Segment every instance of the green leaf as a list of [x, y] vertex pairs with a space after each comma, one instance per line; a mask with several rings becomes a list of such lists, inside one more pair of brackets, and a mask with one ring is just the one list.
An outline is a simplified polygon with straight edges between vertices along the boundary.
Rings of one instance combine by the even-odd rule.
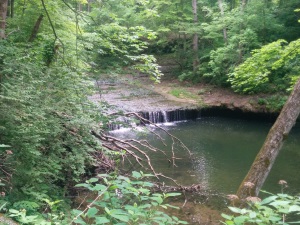
[[90, 218], [94, 217], [97, 213], [98, 211], [98, 209], [94, 207], [92, 207], [87, 211], [86, 216]]
[[9, 209], [9, 212], [14, 214], [18, 214], [21, 213], [17, 210], [13, 209]]
[[163, 200], [160, 196], [155, 196], [157, 197], [151, 197], [151, 199], [155, 201], [159, 204], [160, 204], [164, 201]]
[[226, 219], [228, 220], [232, 220], [233, 218], [234, 217], [223, 213], [222, 212], [221, 216]]
[[244, 214], [248, 212], [248, 210], [246, 209], [241, 209], [241, 212], [239, 213]]
[[280, 206], [285, 206], [289, 205], [290, 202], [288, 201], [277, 200], [277, 201], [271, 203], [268, 205], [271, 205], [275, 207]]
[[99, 179], [97, 178], [92, 178], [90, 179], [86, 182], [91, 183], [98, 182]]
[[146, 187], [152, 187], [153, 185], [153, 183], [149, 182], [143, 182], [143, 186]]
[[241, 213], [241, 209], [240, 209], [236, 207], [228, 207], [231, 211], [235, 213], [239, 213], [240, 214]]
[[280, 194], [282, 193], [278, 194], [279, 197], [284, 198], [292, 198], [290, 195], [286, 194]]
[[248, 218], [247, 216], [237, 216], [239, 217], [235, 217], [233, 221], [234, 221], [235, 224], [239, 224], [244, 225]]
[[39, 216], [36, 215], [34, 216], [27, 216], [23, 218], [20, 218], [19, 221], [25, 223], [30, 223], [34, 222], [37, 218]]
[[105, 185], [97, 184], [93, 187], [93, 190], [98, 191], [104, 191], [107, 187]]
[[0, 144], [0, 148], [4, 148], [11, 147], [10, 145]]
[[106, 213], [110, 215], [111, 213], [111, 212], [107, 207], [103, 208], [105, 209]]
[[87, 222], [83, 221], [83, 219], [79, 217], [80, 218], [77, 218], [74, 222], [79, 224], [86, 225], [86, 223]]
[[96, 224], [103, 224], [108, 223], [111, 221], [105, 217], [96, 217]]
[[125, 214], [116, 214], [112, 213], [111, 216], [119, 220], [124, 222], [128, 222], [129, 220], [129, 216], [128, 216]]
[[165, 206], [176, 209], [179, 209], [179, 207], [168, 204], [164, 204]]
[[271, 221], [276, 222], [281, 220], [282, 218], [278, 216], [270, 216], [269, 219]]
[[6, 206], [8, 202], [6, 202], [2, 203], [4, 202], [0, 203], [3, 205], [0, 205], [0, 211], [2, 211], [2, 210], [5, 206], [5, 204]]
[[168, 193], [164, 195], [167, 197], [172, 197], [179, 196], [182, 194], [180, 193]]
[[132, 177], [136, 178], [137, 179], [141, 178], [142, 177], [141, 173], [137, 172], [138, 171], [133, 171], [132, 173]]
[[300, 206], [298, 205], [293, 205], [289, 208], [288, 212], [294, 212], [299, 211], [300, 213]]
[[249, 215], [250, 218], [252, 219], [256, 217], [257, 216], [256, 212], [250, 212]]
[[118, 189], [118, 186], [117, 185], [113, 185], [109, 187], [109, 190], [112, 191]]
[[76, 187], [86, 187], [86, 188], [90, 187], [90, 184], [82, 183], [83, 184], [78, 184], [74, 186]]
[[264, 199], [263, 198], [263, 202], [262, 200], [260, 204], [262, 205], [267, 204], [277, 199], [279, 197], [275, 196], [271, 196], [269, 197], [268, 197]]

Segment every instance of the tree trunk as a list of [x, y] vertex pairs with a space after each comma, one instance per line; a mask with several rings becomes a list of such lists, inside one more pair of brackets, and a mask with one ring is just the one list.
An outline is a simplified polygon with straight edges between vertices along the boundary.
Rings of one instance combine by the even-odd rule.
[[30, 37], [28, 41], [31, 42], [33, 42], [36, 37], [42, 21], [44, 16], [41, 14], [37, 20], [33, 29]]
[[5, 34], [6, 22], [7, 10], [8, 4], [8, 0], [0, 0], [0, 39], [4, 39], [6, 37]]
[[[224, 22], [224, 11], [223, 4], [223, 0], [218, 0], [218, 4], [220, 11], [223, 22]], [[227, 44], [227, 30], [225, 25], [224, 24], [223, 31], [223, 36], [225, 44]]]
[[12, 0], [10, 2], [10, 17], [13, 18], [14, 16], [14, 2], [16, 1]]
[[82, 4], [80, 3], [78, 3], [78, 11], [81, 12], [82, 12]]
[[90, 14], [91, 10], [91, 0], [88, 0], [88, 1], [87, 5], [88, 3], [87, 8], [87, 10]]
[[26, 3], [27, 5], [26, 0], [23, 1], [22, 15], [23, 16], [24, 16], [26, 8]]
[[14, 14], [14, 0], [8, 0], [8, 4], [7, 17], [9, 17], [13, 18]]
[[[261, 149], [251, 167], [247, 175], [244, 179], [239, 188], [236, 194], [242, 199], [243, 199], [250, 195], [253, 196], [257, 196], [266, 179], [283, 144], [283, 141], [287, 138], [290, 131], [296, 122], [300, 112], [300, 78], [294, 88], [272, 128], [271, 128]], [[254, 186], [253, 188], [249, 188], [249, 186], [245, 185], [245, 182], [251, 182]]]
[[[198, 52], [199, 47], [198, 46], [198, 42], [199, 40], [198, 35], [196, 32], [193, 37], [193, 52], [194, 56], [193, 65], [193, 70], [194, 74], [196, 72], [199, 65]], [[194, 24], [197, 25], [198, 23], [198, 14], [197, 9], [198, 11], [197, 4], [197, 0], [192, 0], [192, 4], [194, 19]]]
[[7, 7], [7, 12], [6, 17], [10, 17], [10, 12], [11, 4], [11, 0], [8, 0]]
[[[239, 64], [243, 62], [244, 49], [243, 42], [240, 40], [238, 44], [238, 59], [237, 63]], [[242, 19], [243, 17], [244, 11], [246, 7], [247, 1], [248, 0], [242, 0], [241, 2], [240, 11], [240, 15]], [[242, 31], [244, 30], [244, 24], [243, 20], [244, 22], [243, 18], [240, 23], [240, 35], [242, 35]]]
[[242, 0], [241, 4], [241, 8], [243, 12], [245, 8], [247, 3], [247, 0]]

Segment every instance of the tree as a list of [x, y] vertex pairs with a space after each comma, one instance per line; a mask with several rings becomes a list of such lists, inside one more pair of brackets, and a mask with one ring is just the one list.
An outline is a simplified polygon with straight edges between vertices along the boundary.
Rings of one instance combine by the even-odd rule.
[[300, 39], [288, 43], [284, 40], [279, 40], [266, 45], [259, 49], [252, 51], [252, 57], [250, 57], [241, 65], [235, 68], [234, 72], [231, 74], [228, 80], [231, 84], [231, 86], [236, 92], [245, 93], [269, 92], [274, 93], [272, 92], [278, 93], [278, 91], [285, 92], [299, 79], [299, 66], [298, 60], [300, 53]]
[[41, 23], [43, 19], [44, 15], [42, 13], [38, 18], [33, 29], [30, 37], [28, 41], [30, 42], [34, 41], [34, 40], [36, 37], [39, 29], [41, 25]]
[[[280, 113], [276, 121], [270, 130], [261, 149], [255, 159], [248, 173], [241, 184], [236, 194], [242, 199], [245, 199], [249, 194], [252, 196], [257, 196], [273, 165], [280, 150], [290, 131], [295, 124], [300, 112], [300, 80], [298, 74], [296, 84], [294, 85], [293, 90]], [[281, 40], [262, 47], [262, 49], [258, 50], [243, 64], [239, 66], [236, 70], [241, 77], [244, 77], [239, 73], [242, 71], [247, 73], [246, 70], [250, 73], [246, 77], [251, 80], [252, 85], [257, 85], [258, 80], [263, 80], [267, 81], [270, 74], [275, 73], [277, 69], [290, 64], [297, 68], [297, 59], [300, 54], [300, 39], [288, 43], [282, 40]], [[281, 46], [286, 43], [285, 47]], [[246, 82], [242, 82], [244, 86]]]
[[[194, 56], [193, 63], [193, 70], [195, 74], [199, 64], [198, 51], [199, 47], [198, 46], [199, 38], [197, 33], [194, 33], [193, 38], [193, 52]], [[194, 24], [197, 25], [198, 23], [198, 13], [197, 0], [192, 0], [192, 4], [194, 19]]]
[[[218, 0], [218, 4], [220, 11], [222, 19], [224, 16], [224, 11], [223, 0]], [[223, 33], [224, 41], [227, 45], [227, 30], [225, 26], [223, 28]]]
[[[88, 101], [87, 97], [92, 89], [93, 83], [89, 82], [84, 72], [79, 73], [79, 70], [86, 71], [87, 67], [82, 66], [84, 58], [80, 56], [78, 65], [76, 62], [76, 53], [83, 50], [81, 45], [76, 46], [76, 28], [74, 12], [61, 1], [45, 1], [45, 8], [42, 7], [42, 1], [26, 1], [26, 11], [22, 12], [23, 2], [17, 1], [15, 15], [7, 26], [7, 30], [13, 30], [17, 29], [21, 32], [13, 32], [0, 42], [0, 73], [1, 77], [0, 94], [0, 144], [7, 144], [5, 148], [0, 148], [0, 157], [8, 150], [12, 151], [7, 159], [10, 166], [8, 175], [11, 179], [2, 186], [0, 190], [6, 193], [6, 199], [12, 203], [20, 200], [29, 199], [39, 203], [43, 197], [49, 199], [56, 198], [63, 199], [69, 187], [85, 173], [87, 168], [93, 164], [94, 159], [91, 155], [99, 149], [99, 153], [103, 150], [90, 134], [90, 129], [85, 129], [99, 119], [93, 117], [94, 106]], [[53, 23], [52, 28], [48, 19], [41, 23], [42, 15], [47, 10]], [[3, 183], [6, 174], [1, 169], [0, 178]], [[27, 42], [30, 36], [32, 37], [30, 41], [35, 40], [34, 44]], [[47, 68], [46, 63], [51, 59], [51, 63]], [[56, 35], [52, 34], [55, 28]]]
[[[280, 150], [290, 131], [296, 122], [300, 112], [300, 79], [299, 79], [276, 121], [270, 130], [264, 143], [256, 158], [251, 167], [247, 175], [244, 179], [239, 188], [236, 194], [241, 198], [239, 199], [244, 199], [251, 194], [251, 196], [257, 196], [274, 163], [277, 156]], [[246, 185], [249, 181], [252, 185]]]
[[4, 39], [6, 37], [5, 33], [6, 25], [6, 20], [8, 4], [8, 0], [0, 0], [0, 39]]

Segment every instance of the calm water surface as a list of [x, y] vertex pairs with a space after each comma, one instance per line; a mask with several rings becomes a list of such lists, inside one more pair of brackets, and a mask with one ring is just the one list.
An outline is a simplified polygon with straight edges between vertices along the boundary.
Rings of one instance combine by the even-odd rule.
[[[231, 193], [235, 193], [239, 185], [247, 173], [267, 134], [272, 124], [267, 122], [259, 121], [252, 121], [224, 118], [203, 118], [196, 121], [181, 122], [176, 124], [162, 125], [166, 130], [182, 140], [189, 148], [193, 154], [191, 158], [183, 149], [177, 147], [176, 156], [181, 159], [176, 161], [177, 167], [171, 167], [165, 157], [160, 154], [151, 154], [153, 164], [157, 171], [161, 172], [175, 179], [180, 183], [184, 185], [199, 184], [206, 189], [225, 194]], [[289, 185], [288, 192], [295, 193], [300, 192], [300, 126], [297, 124], [293, 129], [280, 154], [276, 161], [263, 189], [276, 193], [280, 191], [279, 185], [277, 184], [280, 179], [286, 180]], [[163, 149], [167, 152], [170, 152], [171, 140], [165, 132], [155, 129], [161, 137], [165, 139], [168, 146], [164, 146], [155, 135], [151, 134], [118, 131], [114, 132], [114, 135], [125, 138], [133, 137], [147, 140], [158, 148]]]

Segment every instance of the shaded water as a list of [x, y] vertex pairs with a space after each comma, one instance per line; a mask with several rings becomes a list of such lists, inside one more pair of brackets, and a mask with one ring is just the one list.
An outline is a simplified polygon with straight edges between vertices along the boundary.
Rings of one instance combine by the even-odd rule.
[[[235, 193], [237, 189], [250, 167], [266, 136], [272, 124], [268, 122], [239, 120], [235, 119], [214, 117], [216, 118], [202, 118], [197, 120], [166, 125], [162, 125], [169, 132], [178, 137], [187, 145], [193, 154], [191, 158], [183, 149], [176, 150], [176, 157], [181, 159], [176, 161], [177, 167], [172, 167], [168, 162], [164, 156], [157, 154], [152, 154], [152, 162], [156, 170], [176, 179], [178, 182], [184, 185], [200, 184], [205, 189], [224, 194]], [[277, 184], [280, 179], [286, 180], [289, 185], [288, 191], [292, 193], [299, 193], [300, 181], [300, 125], [294, 127], [279, 156], [276, 161], [270, 174], [263, 188], [271, 192], [279, 192], [281, 187]], [[115, 136], [126, 138], [131, 137], [145, 138], [153, 145], [168, 152], [171, 148], [171, 140], [165, 132], [156, 129], [160, 136], [164, 138], [169, 147], [166, 147], [158, 140], [155, 135], [147, 133], [142, 135], [127, 131], [116, 131]]]

